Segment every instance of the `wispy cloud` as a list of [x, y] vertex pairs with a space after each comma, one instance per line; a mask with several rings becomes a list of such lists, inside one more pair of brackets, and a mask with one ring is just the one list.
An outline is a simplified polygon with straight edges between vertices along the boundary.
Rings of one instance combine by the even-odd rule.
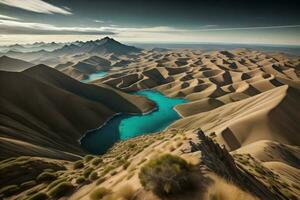
[[22, 34], [43, 35], [54, 35], [52, 34], [61, 35], [114, 35], [115, 33], [106, 29], [101, 27], [97, 28], [91, 27], [60, 27], [49, 24], [41, 23], [27, 22], [10, 20], [0, 19], [0, 34], [13, 34], [17, 35]]
[[52, 14], [56, 13], [66, 15], [70, 15], [72, 14], [70, 9], [66, 7], [62, 8], [56, 6], [49, 3], [45, 2], [42, 0], [0, 0], [0, 3], [8, 6], [15, 7], [26, 10], [39, 13]]
[[17, 18], [5, 15], [1, 15], [0, 13], [0, 19], [13, 20], [20, 20]]
[[94, 22], [99, 23], [105, 23], [105, 21], [101, 20], [93, 20]]
[[197, 31], [224, 31], [241, 30], [253, 30], [270, 29], [278, 29], [295, 28], [299, 28], [300, 26], [300, 25], [281, 25], [277, 26], [262, 26], [246, 27], [238, 27], [222, 28], [214, 28], [200, 29], [194, 30]]

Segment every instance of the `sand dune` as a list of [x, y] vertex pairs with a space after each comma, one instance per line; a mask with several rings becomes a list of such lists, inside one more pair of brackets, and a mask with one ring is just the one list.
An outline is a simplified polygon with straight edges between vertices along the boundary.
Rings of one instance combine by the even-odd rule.
[[[153, 103], [144, 98], [131, 95], [120, 92], [107, 86], [99, 86], [83, 84], [65, 75], [58, 71], [43, 65], [39, 65], [20, 73], [8, 72], [0, 72], [1, 92], [0, 103], [1, 109], [1, 126], [0, 131], [1, 141], [1, 145], [5, 146], [9, 143], [17, 148], [10, 148], [11, 152], [5, 151], [1, 151], [1, 157], [4, 158], [13, 155], [17, 152], [23, 155], [36, 155], [37, 148], [48, 148], [48, 150], [55, 149], [48, 157], [63, 158], [68, 159], [73, 156], [66, 155], [65, 151], [69, 154], [75, 154], [82, 155], [86, 152], [80, 147], [78, 140], [87, 130], [97, 128], [109, 118], [116, 113], [121, 112], [138, 113], [147, 112], [153, 108]], [[28, 146], [27, 142], [32, 146], [29, 151], [22, 151], [23, 146]], [[46, 155], [42, 151], [40, 155]]]
[[288, 58], [281, 54], [272, 54], [244, 49], [238, 49], [230, 51], [223, 51], [203, 52], [188, 50], [177, 50], [159, 52], [153, 51], [146, 51], [137, 59], [128, 64], [126, 68], [111, 70], [109, 75], [92, 83], [97, 84], [105, 83], [124, 91], [135, 91], [148, 88], [157, 90], [168, 96], [186, 98], [190, 102], [174, 107], [183, 118], [172, 124], [169, 129], [178, 129], [187, 131], [201, 128], [208, 135], [215, 135], [214, 140], [223, 145], [234, 154], [250, 155], [259, 161], [262, 165], [276, 174], [290, 185], [292, 194], [300, 194], [295, 186], [299, 180], [299, 170], [300, 120], [300, 109], [298, 101], [300, 100], [300, 85], [299, 58]]
[[[299, 99], [300, 92], [296, 89], [286, 86], [282, 86], [257, 95], [235, 102], [224, 105], [216, 109], [187, 117], [174, 123], [171, 127], [190, 129], [200, 127], [207, 132], [216, 132], [219, 137], [221, 143], [225, 143], [229, 149], [234, 150], [238, 147], [263, 139], [268, 139], [277, 141], [283, 143], [296, 145], [300, 145], [299, 128], [298, 124], [300, 109], [296, 99]], [[238, 141], [238, 146], [231, 143], [233, 137]]]
[[11, 58], [7, 56], [3, 56], [1, 57], [0, 58], [0, 70], [7, 71], [13, 71], [17, 72], [22, 71], [33, 66], [34, 66], [34, 64], [18, 59]]

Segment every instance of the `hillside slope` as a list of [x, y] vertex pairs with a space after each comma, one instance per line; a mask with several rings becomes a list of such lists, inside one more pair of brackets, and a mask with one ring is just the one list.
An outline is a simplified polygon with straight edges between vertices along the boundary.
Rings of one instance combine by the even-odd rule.
[[31, 67], [35, 65], [34, 64], [18, 59], [11, 58], [7, 56], [1, 56], [0, 59], [0, 70], [7, 71], [13, 71], [17, 72], [22, 71]]
[[[0, 158], [8, 157], [18, 151], [22, 155], [35, 155], [40, 154], [35, 150], [30, 153], [25, 151], [23, 152], [18, 148], [28, 147], [28, 149], [47, 149], [53, 153], [49, 157], [61, 158], [68, 153], [82, 155], [84, 153], [79, 144], [78, 140], [87, 130], [97, 128], [113, 115], [119, 112], [139, 113], [146, 112], [152, 109], [154, 105], [143, 97], [134, 96], [120, 92], [107, 86], [101, 86], [87, 85], [79, 82], [67, 76], [56, 70], [43, 65], [39, 65], [20, 73], [8, 72], [0, 72], [0, 111], [1, 109], [0, 127], [1, 147], [9, 144], [17, 147], [11, 149], [10, 153], [1, 151]], [[41, 154], [48, 155], [41, 150]], [[57, 150], [62, 151], [58, 154]], [[28, 146], [32, 144], [32, 148]], [[68, 155], [65, 159], [69, 159]]]

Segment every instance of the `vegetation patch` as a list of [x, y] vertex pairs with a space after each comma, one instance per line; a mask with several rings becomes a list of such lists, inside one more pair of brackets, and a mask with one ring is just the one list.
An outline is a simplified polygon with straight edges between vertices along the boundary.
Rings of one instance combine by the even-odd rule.
[[54, 187], [49, 191], [49, 195], [53, 198], [57, 198], [61, 197], [65, 195], [73, 189], [74, 187], [71, 183], [67, 182], [62, 182], [60, 183]]
[[48, 195], [46, 193], [40, 192], [38, 193], [37, 193], [29, 197], [28, 200], [44, 200], [49, 199]]
[[0, 198], [2, 195], [6, 196], [10, 196], [19, 192], [20, 189], [19, 186], [15, 185], [9, 185], [7, 186], [6, 186], [0, 189]]
[[94, 170], [93, 168], [88, 168], [84, 170], [83, 175], [85, 178], [88, 178], [89, 176]]
[[95, 158], [94, 160], [93, 158], [92, 165], [97, 166], [101, 163], [102, 163], [103, 160], [100, 158]]
[[98, 179], [98, 175], [97, 172], [92, 172], [89, 176], [89, 180], [93, 181], [97, 179]]
[[102, 187], [96, 189], [90, 194], [90, 198], [93, 200], [97, 200], [101, 199], [106, 196], [112, 193], [113, 192], [109, 189]]
[[85, 182], [85, 178], [82, 176], [81, 176], [77, 178], [75, 182], [78, 184], [80, 184], [84, 182]]
[[185, 160], [177, 156], [166, 154], [153, 159], [152, 159], [142, 167], [140, 171], [139, 176], [140, 181], [144, 188], [150, 190], [159, 195], [165, 195], [177, 193], [181, 191], [191, 185], [191, 176], [190, 178], [191, 167]]
[[82, 161], [81, 160], [77, 160], [79, 161], [74, 162], [73, 167], [73, 169], [79, 169], [84, 167], [84, 165]]
[[51, 181], [56, 179], [57, 177], [58, 176], [54, 173], [50, 172], [44, 172], [42, 173], [37, 177], [37, 181], [41, 182], [46, 181]]

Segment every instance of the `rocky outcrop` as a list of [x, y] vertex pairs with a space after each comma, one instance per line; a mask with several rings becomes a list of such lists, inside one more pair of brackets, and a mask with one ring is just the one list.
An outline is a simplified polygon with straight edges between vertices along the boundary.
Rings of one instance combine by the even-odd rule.
[[254, 177], [249, 174], [244, 170], [237, 165], [232, 157], [225, 147], [221, 147], [217, 144], [211, 139], [204, 134], [202, 130], [197, 130], [196, 133], [200, 142], [197, 144], [190, 141], [192, 151], [201, 151], [201, 157], [202, 163], [215, 173], [220, 176], [238, 185], [243, 189], [250, 192], [251, 194], [255, 195], [261, 199], [272, 199], [276, 200], [287, 199], [287, 198], [283, 196], [280, 192], [275, 190], [271, 191], [261, 182]]

